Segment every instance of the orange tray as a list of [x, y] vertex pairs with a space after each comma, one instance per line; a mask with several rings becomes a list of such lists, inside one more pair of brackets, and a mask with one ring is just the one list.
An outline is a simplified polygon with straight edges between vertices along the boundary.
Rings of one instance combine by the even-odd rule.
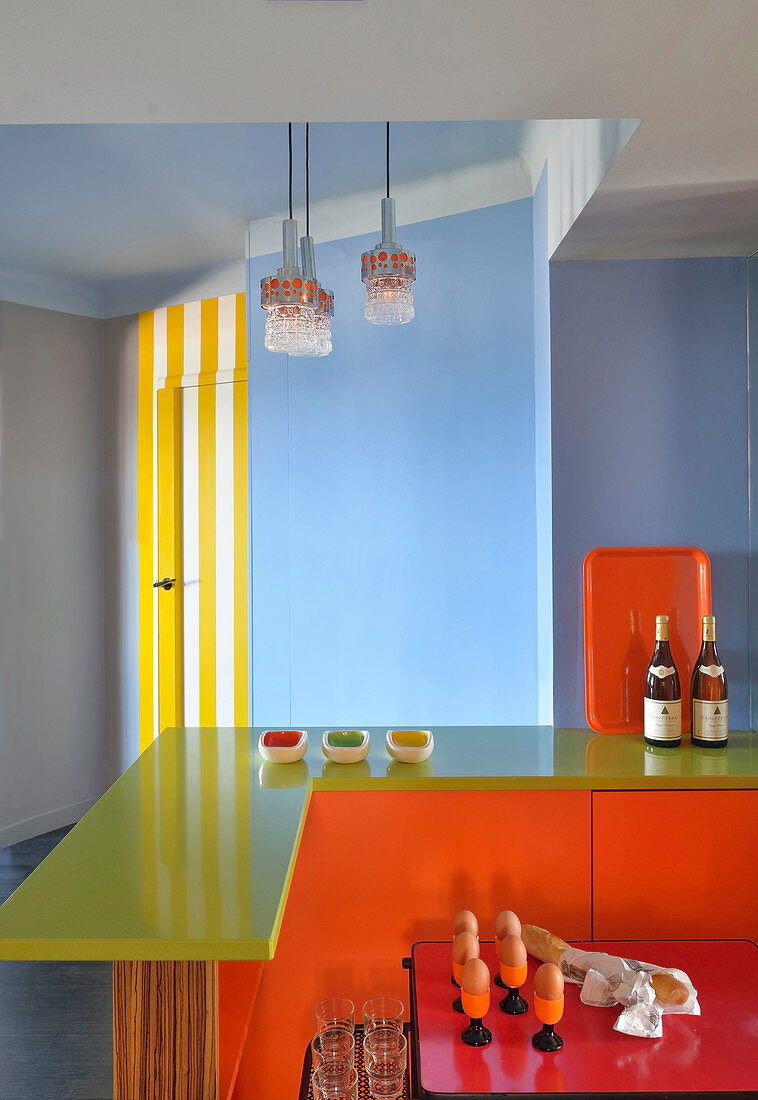
[[670, 620], [670, 646], [682, 685], [682, 731], [689, 732], [689, 685], [693, 664], [701, 645], [701, 616], [711, 612], [710, 560], [703, 550], [692, 547], [600, 547], [589, 552], [584, 561], [584, 643], [586, 716], [589, 727], [597, 733], [641, 733], [643, 729], [643, 701], [646, 672], [654, 648], [656, 615], [667, 614]]

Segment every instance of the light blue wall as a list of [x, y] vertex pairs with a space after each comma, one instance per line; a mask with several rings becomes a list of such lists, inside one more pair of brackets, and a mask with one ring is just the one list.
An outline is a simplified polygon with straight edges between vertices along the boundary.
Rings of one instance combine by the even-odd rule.
[[[326, 360], [290, 360], [263, 351], [263, 312], [253, 306], [250, 387], [252, 555], [253, 719], [256, 724], [531, 724], [538, 720], [534, 324], [532, 199], [403, 227], [399, 239], [417, 253], [416, 318], [410, 326], [383, 328], [365, 322], [358, 258], [379, 234], [317, 246], [319, 277], [335, 293], [334, 352]], [[279, 258], [265, 257], [250, 262], [253, 282], [277, 265]]]
[[551, 725], [553, 720], [553, 669], [552, 498], [551, 439], [552, 424], [550, 338], [550, 277], [548, 235], [548, 167], [546, 163], [533, 196], [533, 280], [535, 348], [534, 359], [535, 394], [535, 468], [537, 559], [538, 703], [538, 724]]
[[748, 728], [748, 521], [745, 308], [745, 261], [740, 259], [562, 262], [551, 265], [552, 345], [555, 725], [584, 726], [581, 568], [586, 551], [598, 545], [697, 545], [708, 552], [712, 565], [713, 612], [717, 615], [719, 650], [729, 678], [730, 724], [735, 728]]

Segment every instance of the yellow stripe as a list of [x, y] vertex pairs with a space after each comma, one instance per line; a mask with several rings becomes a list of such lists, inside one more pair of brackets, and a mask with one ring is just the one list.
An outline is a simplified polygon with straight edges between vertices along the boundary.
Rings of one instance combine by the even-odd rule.
[[187, 938], [188, 928], [187, 851], [187, 831], [185, 827], [184, 814], [187, 801], [187, 784], [185, 764], [180, 738], [174, 738], [169, 744], [161, 747], [158, 806], [160, 847], [160, 859], [170, 876], [169, 898], [171, 927], [176, 928], [178, 936]]
[[167, 367], [166, 388], [180, 387], [184, 368], [184, 304], [167, 307]]
[[[135, 892], [135, 902], [144, 922], [145, 927], [157, 927], [159, 910], [157, 869], [159, 865], [156, 811], [156, 771], [157, 755], [155, 751], [139, 772], [139, 819], [135, 824], [136, 834], [140, 837], [141, 858], [141, 890]], [[151, 319], [151, 333], [152, 331], [152, 314], [147, 314]], [[151, 722], [150, 731], [150, 739], [153, 733]]]
[[[181, 389], [176, 388], [158, 390], [157, 397], [158, 529], [158, 578], [175, 578], [176, 583], [170, 591], [158, 590], [158, 620], [159, 730], [184, 724], [183, 688], [183, 595]], [[172, 355], [171, 332], [169, 328], [168, 358], [170, 365]]]
[[153, 551], [153, 380], [154, 358], [154, 312], [140, 313], [138, 328], [138, 426], [137, 437], [138, 459], [138, 572], [139, 594], [139, 743], [141, 752], [153, 739]]
[[235, 360], [233, 377], [235, 381], [247, 379], [247, 334], [246, 311], [246, 293], [238, 293], [236, 297], [235, 342]]
[[[215, 403], [215, 386], [201, 383], [198, 390], [199, 566], [199, 718], [201, 726], [216, 726], [216, 522]], [[201, 382], [210, 382], [218, 369], [218, 298], [201, 302]]]

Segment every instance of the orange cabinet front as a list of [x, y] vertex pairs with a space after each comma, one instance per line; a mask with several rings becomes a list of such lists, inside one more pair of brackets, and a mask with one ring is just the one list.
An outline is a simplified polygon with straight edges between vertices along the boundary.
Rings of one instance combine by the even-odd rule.
[[265, 965], [236, 1089], [236, 1100], [251, 1096], [274, 1100], [291, 1100], [297, 1093], [304, 1049], [312, 1033], [312, 1005], [330, 993], [350, 996], [358, 1007], [372, 994], [398, 995], [407, 1005], [407, 977], [400, 964], [415, 940], [449, 939], [452, 916], [461, 908], [472, 908], [480, 918], [482, 939], [491, 939], [494, 918], [502, 908], [512, 908], [526, 921], [560, 929], [567, 938], [590, 937], [590, 792], [582, 791], [317, 792], [312, 797], [274, 959]]
[[758, 938], [758, 790], [728, 791], [660, 791], [594, 792], [593, 797], [593, 909], [595, 939]]

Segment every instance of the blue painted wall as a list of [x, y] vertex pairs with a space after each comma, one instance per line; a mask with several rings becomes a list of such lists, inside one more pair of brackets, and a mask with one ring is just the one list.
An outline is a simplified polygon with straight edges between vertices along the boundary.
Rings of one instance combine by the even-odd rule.
[[535, 350], [534, 363], [535, 389], [535, 457], [537, 582], [538, 684], [538, 720], [541, 725], [553, 723], [553, 662], [552, 501], [551, 436], [552, 427], [550, 335], [550, 278], [548, 234], [548, 165], [546, 164], [533, 196], [533, 277]]
[[[417, 253], [416, 318], [410, 326], [383, 328], [365, 322], [358, 258], [379, 234], [317, 246], [320, 281], [335, 292], [334, 353], [324, 360], [286, 359], [263, 350], [263, 312], [253, 307], [250, 388], [252, 540], [253, 721], [257, 724], [531, 724], [538, 719], [534, 324], [532, 199], [403, 227], [400, 240]], [[271, 270], [280, 260], [269, 256], [250, 261], [253, 281]]]
[[559, 726], [584, 726], [581, 570], [584, 554], [597, 545], [698, 545], [707, 551], [712, 561], [713, 609], [717, 617], [719, 648], [729, 678], [731, 726], [748, 728], [748, 522], [745, 303], [745, 261], [740, 259], [563, 262], [551, 265], [553, 447], [554, 622], [554, 721]]

